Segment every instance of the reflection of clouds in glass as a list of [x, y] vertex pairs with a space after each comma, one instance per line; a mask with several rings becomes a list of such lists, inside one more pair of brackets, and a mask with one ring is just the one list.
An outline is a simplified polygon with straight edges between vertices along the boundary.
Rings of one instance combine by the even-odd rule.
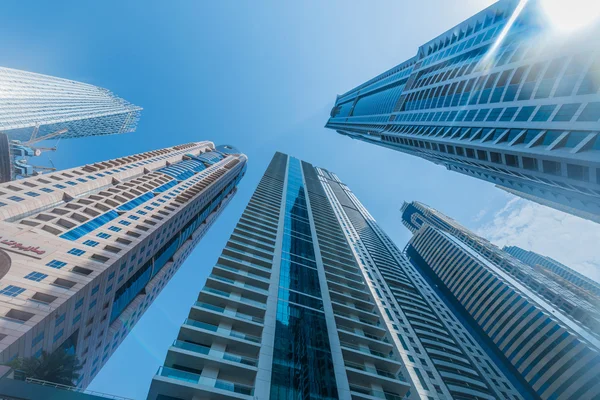
[[515, 197], [508, 202], [505, 207], [495, 213], [492, 220], [478, 229], [477, 233], [501, 247], [514, 245], [552, 258], [595, 280], [600, 282], [600, 254], [597, 250], [597, 245], [600, 241], [600, 225], [544, 206]]

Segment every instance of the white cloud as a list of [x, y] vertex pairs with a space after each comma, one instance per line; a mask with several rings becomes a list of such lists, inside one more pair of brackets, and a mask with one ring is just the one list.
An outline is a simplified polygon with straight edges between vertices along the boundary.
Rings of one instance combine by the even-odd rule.
[[501, 247], [508, 245], [514, 245], [550, 257], [595, 280], [600, 282], [600, 252], [598, 248], [600, 241], [600, 224], [567, 214], [514, 196], [502, 209], [494, 213], [492, 220], [478, 228], [477, 233]]

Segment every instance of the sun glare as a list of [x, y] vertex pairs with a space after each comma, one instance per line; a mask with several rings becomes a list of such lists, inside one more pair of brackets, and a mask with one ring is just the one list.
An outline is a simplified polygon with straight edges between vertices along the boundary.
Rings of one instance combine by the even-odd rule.
[[544, 12], [554, 27], [561, 31], [574, 31], [592, 23], [600, 18], [600, 0], [540, 0]]

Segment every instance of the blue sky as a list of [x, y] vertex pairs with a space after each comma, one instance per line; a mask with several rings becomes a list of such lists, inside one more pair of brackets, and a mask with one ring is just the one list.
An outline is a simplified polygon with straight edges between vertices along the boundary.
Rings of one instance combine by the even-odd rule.
[[[195, 1], [79, 1], [37, 2], [34, 7], [19, 1], [4, 1], [0, 21], [0, 65], [72, 79], [104, 87], [144, 109], [137, 133], [59, 142], [59, 152], [50, 156], [59, 169], [203, 139], [236, 146], [249, 156], [248, 172], [235, 199], [88, 388], [137, 399], [145, 398], [152, 379], [228, 237], [274, 152], [280, 150], [338, 173], [401, 248], [411, 236], [402, 226], [398, 210], [404, 200], [418, 200], [437, 208], [500, 244], [514, 244], [548, 254], [598, 279], [599, 256], [592, 250], [600, 239], [598, 225], [514, 198], [484, 182], [466, 177], [420, 159], [346, 138], [323, 128], [336, 96], [414, 55], [418, 46], [492, 3], [488, 0], [388, 2], [309, 1], [305, 2]], [[578, 240], [585, 231], [590, 240]]]

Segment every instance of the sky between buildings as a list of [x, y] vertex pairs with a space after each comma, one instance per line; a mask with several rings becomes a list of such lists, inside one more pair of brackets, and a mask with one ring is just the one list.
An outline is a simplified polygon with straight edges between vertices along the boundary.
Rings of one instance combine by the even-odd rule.
[[81, 1], [41, 2], [26, 4], [16, 0], [3, 2], [0, 18], [0, 65], [76, 80], [104, 87], [144, 109], [137, 133], [59, 142], [59, 151], [49, 157], [61, 169], [198, 140], [235, 145], [249, 156], [248, 172], [234, 200], [92, 383], [89, 389], [144, 400], [152, 379], [205, 280], [271, 158], [279, 150], [335, 172], [350, 187], [400, 248], [404, 247], [411, 235], [402, 225], [399, 210], [403, 201], [419, 200], [438, 209], [499, 245], [517, 245], [555, 258], [595, 279], [600, 280], [600, 254], [595, 250], [600, 240], [600, 225], [510, 196], [491, 184], [448, 171], [427, 161], [350, 139], [323, 128], [336, 96], [413, 56], [420, 45], [491, 4], [492, 0], [348, 1], [263, 2], [239, 1]]

